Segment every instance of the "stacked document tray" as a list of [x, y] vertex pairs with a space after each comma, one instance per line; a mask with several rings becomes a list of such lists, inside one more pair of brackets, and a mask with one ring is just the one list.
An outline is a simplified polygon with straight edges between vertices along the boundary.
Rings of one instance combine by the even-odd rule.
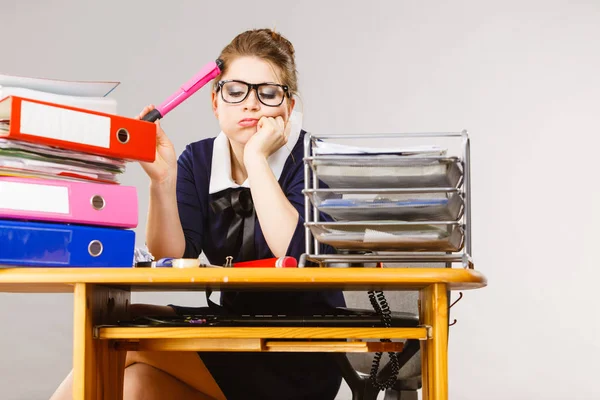
[[[305, 136], [305, 193], [306, 260], [321, 264], [348, 262], [354, 264], [378, 261], [397, 262], [441, 262], [447, 265], [458, 262], [471, 267], [470, 218], [470, 189], [469, 138], [465, 131], [458, 133], [332, 136], [316, 136], [310, 133]], [[398, 146], [367, 148], [356, 144], [360, 139], [398, 141]], [[441, 139], [457, 142], [458, 154], [451, 154], [448, 148], [437, 145]], [[403, 145], [401, 140], [409, 138], [429, 142], [429, 145], [413, 146]], [[336, 249], [336, 254], [320, 254], [320, 245], [328, 245]], [[349, 145], [334, 143], [335, 140], [351, 140]]]

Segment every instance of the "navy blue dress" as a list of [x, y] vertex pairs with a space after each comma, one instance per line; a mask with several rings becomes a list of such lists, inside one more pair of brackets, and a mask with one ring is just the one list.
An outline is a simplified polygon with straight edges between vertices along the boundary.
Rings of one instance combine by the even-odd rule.
[[[255, 214], [248, 188], [229, 188], [210, 194], [209, 187], [215, 137], [188, 144], [178, 161], [177, 198], [180, 218], [185, 236], [186, 244], [184, 258], [197, 258], [203, 250], [211, 264], [224, 265], [227, 256], [233, 257], [234, 262], [274, 257], [267, 244]], [[341, 375], [333, 358], [328, 353], [265, 353], [203, 352], [199, 355], [228, 399], [334, 399], [341, 383]], [[345, 306], [342, 291], [242, 291], [222, 290], [221, 295], [221, 304], [225, 310], [235, 313], [307, 313], [328, 307]], [[286, 254], [298, 259], [305, 251], [304, 210], [304, 185], [303, 144], [304, 132], [302, 131], [283, 167], [278, 181], [287, 198], [300, 214], [297, 225]], [[175, 307], [178, 312], [193, 312], [189, 309]], [[322, 252], [332, 251], [324, 246]]]

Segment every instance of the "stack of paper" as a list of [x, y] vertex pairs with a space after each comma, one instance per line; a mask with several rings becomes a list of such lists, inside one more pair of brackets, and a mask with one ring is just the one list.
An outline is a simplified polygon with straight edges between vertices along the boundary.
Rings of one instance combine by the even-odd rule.
[[81, 181], [93, 181], [105, 183], [118, 183], [118, 175], [125, 172], [126, 166], [125, 160], [107, 158], [102, 156], [92, 155], [24, 142], [0, 138], [0, 175], [5, 176], [34, 177]]

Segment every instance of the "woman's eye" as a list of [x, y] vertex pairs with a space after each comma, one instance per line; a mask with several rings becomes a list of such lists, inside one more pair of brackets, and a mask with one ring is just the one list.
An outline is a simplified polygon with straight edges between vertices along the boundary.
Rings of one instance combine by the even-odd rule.
[[271, 99], [271, 100], [276, 98], [276, 94], [274, 93], [266, 93], [264, 92], [260, 94], [263, 99]]
[[243, 91], [229, 91], [228, 94], [229, 96], [234, 97], [241, 97], [245, 94], [244, 93]]

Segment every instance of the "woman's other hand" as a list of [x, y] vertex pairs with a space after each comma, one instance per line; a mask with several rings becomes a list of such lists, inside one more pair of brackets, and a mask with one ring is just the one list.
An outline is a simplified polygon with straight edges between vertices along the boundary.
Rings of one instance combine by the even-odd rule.
[[291, 124], [285, 122], [281, 116], [276, 117], [261, 117], [257, 125], [257, 131], [246, 144], [244, 151], [244, 158], [256, 156], [267, 158], [287, 143], [290, 131]]

